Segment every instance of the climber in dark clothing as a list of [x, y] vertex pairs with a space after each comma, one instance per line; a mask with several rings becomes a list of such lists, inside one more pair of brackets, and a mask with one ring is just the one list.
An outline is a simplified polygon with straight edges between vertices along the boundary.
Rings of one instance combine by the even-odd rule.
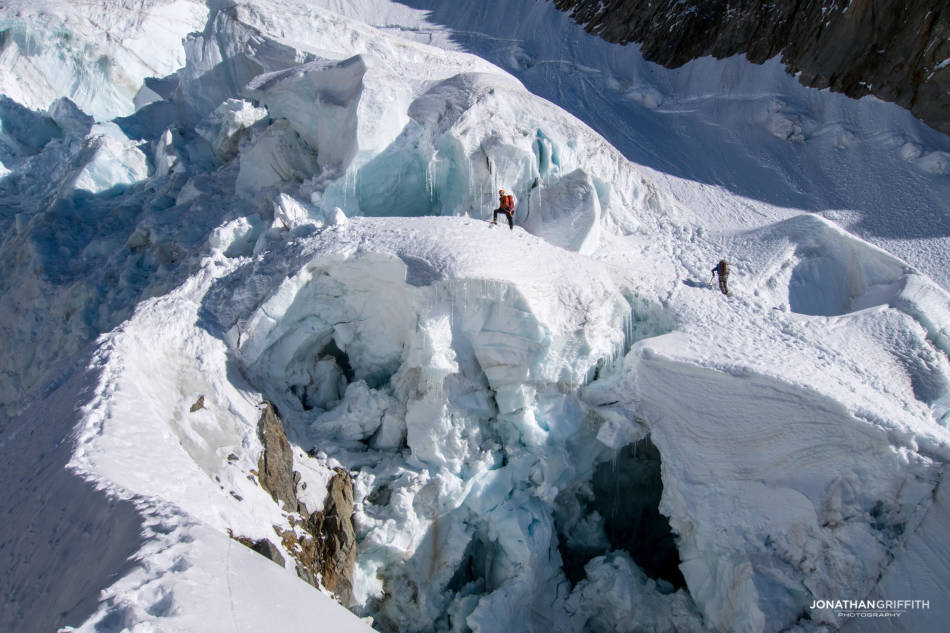
[[719, 287], [722, 293], [728, 296], [729, 294], [728, 286], [729, 268], [727, 261], [723, 259], [719, 261], [712, 271], [713, 279], [718, 273], [719, 279]]
[[505, 193], [504, 189], [499, 189], [499, 208], [494, 210], [492, 224], [497, 224], [497, 215], [500, 213], [504, 213], [507, 217], [510, 230], [513, 230], [513, 215], [514, 211], [513, 196]]

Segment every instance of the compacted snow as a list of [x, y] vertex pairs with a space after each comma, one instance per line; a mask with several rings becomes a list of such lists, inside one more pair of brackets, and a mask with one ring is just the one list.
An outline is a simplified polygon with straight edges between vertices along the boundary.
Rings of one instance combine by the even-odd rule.
[[[0, 470], [9, 490], [0, 506], [1, 629], [103, 632], [293, 630], [491, 633], [506, 631], [941, 631], [950, 579], [943, 472], [950, 455], [950, 273], [945, 232], [950, 142], [891, 105], [805, 90], [771, 64], [702, 60], [675, 72], [645, 64], [635, 50], [594, 41], [546, 3], [524, 0], [491, 10], [369, 0], [358, 3], [257, 0], [244, 3], [153, 2], [88, 4], [12, 2], [0, 17], [0, 228], [3, 232]], [[357, 549], [352, 596], [346, 604], [300, 580], [282, 533], [293, 520], [258, 484], [258, 420], [265, 400], [277, 405], [293, 450], [298, 498], [317, 511], [335, 467], [353, 476]], [[489, 224], [500, 187], [516, 196], [516, 228]], [[273, 541], [285, 559], [284, 568], [245, 548], [235, 538]], [[711, 268], [724, 256], [732, 265], [728, 298], [710, 283]]]

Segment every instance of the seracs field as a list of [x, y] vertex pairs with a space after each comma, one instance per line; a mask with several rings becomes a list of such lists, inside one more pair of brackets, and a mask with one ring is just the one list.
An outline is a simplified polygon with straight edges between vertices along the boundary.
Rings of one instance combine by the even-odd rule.
[[[772, 64], [704, 59], [672, 72], [644, 63], [635, 50], [595, 41], [549, 5], [531, 0], [455, 9], [372, 2], [260, 2], [7, 3], [0, 13], [0, 338], [0, 477], [8, 489], [0, 504], [0, 630], [105, 632], [370, 631], [418, 633], [943, 631], [950, 578], [949, 498], [942, 481], [950, 450], [950, 314], [947, 201], [950, 197], [950, 142], [893, 105], [806, 90]], [[329, 511], [328, 485], [343, 476], [352, 483], [354, 552], [345, 581], [305, 576], [305, 513]], [[263, 487], [266, 402], [279, 412], [296, 475], [281, 501]], [[838, 600], [924, 600], [928, 604], [893, 617], [855, 617], [821, 605]], [[514, 193], [516, 227], [489, 226], [499, 187]], [[724, 256], [732, 264], [729, 298], [709, 284], [711, 267]], [[242, 545], [265, 540], [284, 563], [277, 564]]]

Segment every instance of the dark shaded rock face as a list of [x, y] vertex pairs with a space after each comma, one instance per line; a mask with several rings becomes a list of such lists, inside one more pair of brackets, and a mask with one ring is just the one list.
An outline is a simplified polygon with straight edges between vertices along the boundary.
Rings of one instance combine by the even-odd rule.
[[254, 540], [247, 537], [239, 536], [235, 536], [229, 529], [229, 534], [233, 539], [274, 562], [282, 567], [285, 567], [285, 561], [283, 556], [280, 551], [272, 542], [267, 539]]
[[698, 57], [709, 55], [721, 58], [744, 52], [751, 62], [761, 63], [779, 54], [789, 73], [799, 73], [801, 83], [818, 88], [829, 88], [855, 98], [870, 94], [905, 107], [935, 129], [950, 135], [950, 25], [950, 8], [946, 3], [929, 0], [854, 0], [810, 1], [776, 0], [767, 3], [756, 0], [552, 0], [559, 9], [566, 11], [589, 31], [613, 43], [640, 43], [646, 59], [674, 68]]
[[293, 470], [293, 454], [275, 407], [267, 402], [258, 424], [258, 434], [263, 447], [258, 463], [258, 477], [261, 485], [277, 501], [281, 502], [286, 510], [291, 511], [297, 509], [296, 486]]
[[[353, 522], [354, 502], [352, 479], [345, 470], [337, 468], [327, 487], [327, 494], [323, 510], [310, 513], [303, 502], [297, 499], [296, 488], [301, 475], [293, 470], [293, 453], [276, 410], [271, 403], [267, 403], [257, 426], [263, 449], [258, 462], [258, 478], [262, 487], [292, 515], [288, 518], [292, 524], [303, 528], [304, 534], [274, 526], [286, 550], [294, 555], [298, 575], [315, 586], [321, 585], [334, 594], [343, 605], [349, 605], [352, 595], [352, 581], [356, 552], [356, 536]], [[276, 547], [266, 540], [255, 542], [238, 538], [247, 545], [276, 562], [283, 564], [283, 559]]]
[[307, 521], [307, 529], [316, 539], [316, 555], [324, 587], [336, 595], [343, 605], [349, 604], [352, 594], [352, 575], [355, 562], [356, 546], [356, 537], [352, 519], [354, 506], [352, 482], [348, 473], [341, 469], [337, 469], [328, 486], [328, 494], [323, 512], [314, 512]]
[[261, 539], [253, 542], [250, 546], [251, 549], [262, 555], [283, 567], [285, 563], [283, 556], [275, 545], [267, 539]]
[[297, 531], [277, 529], [284, 545], [294, 556], [297, 562], [296, 570], [299, 577], [316, 586], [320, 585], [332, 592], [344, 606], [349, 606], [352, 596], [352, 581], [356, 552], [356, 536], [352, 518], [354, 511], [352, 480], [347, 472], [336, 468], [336, 473], [329, 482], [323, 510], [309, 513], [303, 503], [298, 503], [298, 517], [292, 517], [290, 522], [302, 529], [303, 534]]

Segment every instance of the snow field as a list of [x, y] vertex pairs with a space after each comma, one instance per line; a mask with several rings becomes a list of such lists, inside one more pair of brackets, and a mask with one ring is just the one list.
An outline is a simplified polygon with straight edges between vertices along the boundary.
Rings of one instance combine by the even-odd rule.
[[[256, 621], [262, 626], [302, 626], [313, 616], [301, 604], [324, 604], [329, 625], [347, 630], [368, 630], [367, 626], [297, 579], [292, 567], [282, 570], [226, 535], [277, 541], [273, 526], [288, 528], [284, 514], [249, 474], [255, 471], [261, 448], [257, 433], [259, 395], [228, 380], [228, 362], [223, 342], [188, 324], [197, 321], [198, 298], [205, 292], [214, 275], [204, 272], [168, 296], [141, 304], [132, 320], [100, 341], [103, 372], [100, 385], [87, 405], [69, 468], [89, 477], [94, 473], [113, 496], [133, 501], [145, 519], [132, 570], [102, 595], [99, 609], [86, 624], [71, 630], [84, 631], [119, 626], [133, 630], [240, 630]], [[331, 473], [327, 467], [308, 462], [299, 448], [295, 457], [300, 474], [300, 498], [316, 511], [322, 507], [323, 497], [312, 493], [325, 489]], [[162, 340], [158, 349], [149, 341]]]
[[288, 627], [296, 629], [313, 629], [315, 613], [319, 613], [320, 630], [364, 633], [374, 629], [342, 608], [331, 597], [292, 577], [268, 560], [215, 529], [199, 524], [190, 524], [180, 516], [171, 516], [175, 528], [158, 539], [148, 542], [137, 554], [133, 570], [103, 593], [101, 610], [80, 627], [66, 627], [61, 630], [79, 633], [107, 630], [125, 630], [135, 633], [158, 631], [242, 631], [251, 628]]
[[67, 468], [73, 446], [70, 440], [80, 416], [74, 411], [75, 403], [87, 396], [97, 380], [96, 372], [84, 372], [88, 354], [78, 358], [75, 366], [62, 367], [54, 387], [25, 405], [21, 415], [6, 420], [0, 440], [0, 475], [9, 487], [4, 495], [2, 544], [0, 559], [6, 572], [1, 576], [0, 627], [14, 631], [27, 622], [32, 629], [53, 630], [64, 621], [81, 622], [97, 608], [100, 590], [110, 585], [130, 568], [127, 561], [142, 545], [140, 534], [143, 520], [132, 504], [103, 496], [96, 481], [86, 481]]
[[719, 60], [707, 56], [670, 71], [644, 60], [636, 45], [614, 46], [576, 27], [568, 16], [536, 1], [484, 2], [453, 6], [431, 0], [407, 1], [415, 11], [425, 11], [425, 21], [402, 5], [383, 0], [342, 4], [333, 0], [321, 0], [322, 5], [404, 37], [478, 54], [516, 76], [531, 92], [556, 103], [584, 121], [690, 210], [707, 228], [756, 226], [787, 217], [793, 209], [812, 211], [836, 220], [852, 233], [892, 252], [947, 288], [946, 200], [950, 195], [950, 182], [939, 168], [950, 142], [898, 107], [870, 97], [855, 101], [839, 94], [805, 88], [785, 73], [778, 57], [758, 67], [740, 56]]

